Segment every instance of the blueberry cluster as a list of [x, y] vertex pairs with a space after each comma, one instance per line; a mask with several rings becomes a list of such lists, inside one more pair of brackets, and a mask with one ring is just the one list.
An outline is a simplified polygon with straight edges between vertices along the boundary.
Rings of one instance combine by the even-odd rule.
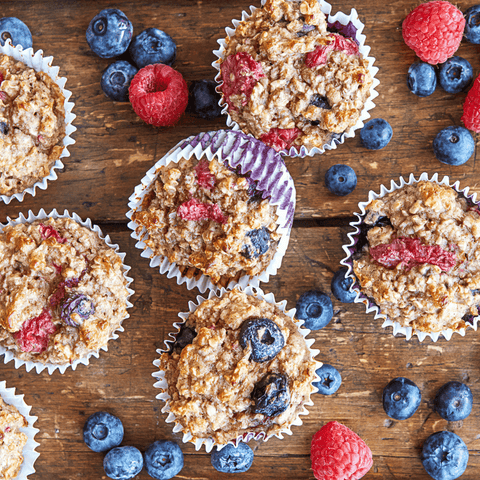
[[149, 446], [143, 455], [135, 446], [121, 446], [124, 434], [123, 424], [119, 418], [107, 412], [101, 411], [95, 413], [88, 418], [83, 429], [83, 437], [86, 444], [90, 449], [96, 452], [107, 452], [103, 462], [104, 470], [107, 476], [115, 480], [128, 480], [132, 479], [141, 472], [144, 466], [151, 477], [160, 480], [167, 480], [176, 476], [182, 469], [184, 464], [183, 453], [176, 442], [165, 440], [158, 440]]

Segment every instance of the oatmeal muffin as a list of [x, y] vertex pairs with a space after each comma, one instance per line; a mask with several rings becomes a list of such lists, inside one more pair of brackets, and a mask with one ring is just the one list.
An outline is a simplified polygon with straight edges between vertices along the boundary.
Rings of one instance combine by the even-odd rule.
[[27, 426], [27, 421], [18, 411], [15, 407], [5, 403], [0, 395], [0, 480], [10, 480], [15, 478], [20, 471], [23, 461], [23, 449], [26, 444], [28, 439], [26, 434], [19, 429]]
[[239, 23], [235, 30], [225, 41], [224, 49], [221, 53], [218, 79], [223, 102], [228, 105], [228, 113], [243, 131], [252, 135], [279, 151], [288, 151], [292, 146], [299, 150], [302, 146], [309, 150], [315, 147], [320, 148], [332, 142], [356, 124], [371, 93], [373, 82], [367, 59], [363, 58], [356, 39], [356, 28], [352, 25], [344, 26], [337, 22], [329, 26], [317, 0], [266, 0], [264, 6]]
[[353, 254], [353, 269], [361, 292], [371, 299], [389, 319], [405, 327], [411, 327], [421, 332], [432, 333], [449, 329], [457, 331], [463, 328], [479, 314], [480, 294], [480, 217], [478, 206], [451, 187], [431, 181], [420, 181], [403, 187], [372, 201], [367, 205]]
[[0, 195], [10, 196], [31, 187], [39, 180], [47, 176], [51, 168], [60, 157], [63, 150], [63, 140], [65, 136], [65, 111], [64, 106], [65, 98], [59, 86], [44, 72], [35, 70], [7, 55], [0, 53]]
[[160, 369], [164, 371], [167, 387], [169, 411], [174, 415], [186, 434], [191, 434], [192, 440], [209, 439], [220, 445], [243, 438], [248, 440], [249, 435], [263, 433], [265, 437], [281, 433], [293, 423], [304, 409], [315, 389], [312, 385], [318, 363], [314, 361], [304, 338], [298, 329], [297, 321], [289, 317], [275, 305], [242, 291], [238, 287], [218, 297], [214, 296], [202, 302], [196, 310], [188, 315], [169, 351], [162, 354], [159, 363]]
[[124, 266], [119, 255], [93, 231], [68, 218], [51, 218], [4, 227], [0, 234], [0, 345], [12, 352], [16, 358], [26, 361], [55, 364], [70, 364], [76, 360], [82, 359], [104, 347], [127, 315], [126, 311], [128, 292]]

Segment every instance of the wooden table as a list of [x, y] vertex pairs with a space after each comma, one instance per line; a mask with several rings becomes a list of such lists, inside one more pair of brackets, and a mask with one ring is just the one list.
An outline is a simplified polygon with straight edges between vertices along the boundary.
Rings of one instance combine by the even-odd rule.
[[[175, 128], [152, 128], [137, 117], [128, 103], [115, 103], [106, 98], [100, 87], [101, 73], [111, 61], [99, 58], [89, 49], [84, 36], [90, 19], [102, 8], [118, 7], [130, 17], [136, 34], [148, 27], [162, 28], [174, 38], [179, 49], [175, 66], [188, 81], [215, 77], [213, 52], [227, 25], [252, 3], [258, 6], [260, 1], [171, 0], [54, 2], [2, 1], [1, 16], [19, 16], [32, 30], [34, 47], [54, 56], [75, 102], [75, 142], [58, 179], [34, 197], [26, 196], [24, 203], [0, 204], [0, 222], [31, 210], [67, 209], [98, 224], [127, 254], [126, 263], [132, 266], [135, 293], [124, 333], [86, 367], [50, 375], [15, 369], [13, 363], [0, 365], [0, 379], [17, 388], [38, 417], [39, 441], [35, 480], [106, 479], [102, 466], [103, 455], [90, 451], [82, 441], [82, 428], [89, 415], [103, 409], [119, 416], [125, 425], [124, 445], [133, 445], [143, 450], [156, 439], [173, 439], [179, 442], [185, 455], [185, 467], [177, 478], [200, 479], [232, 478], [213, 469], [209, 454], [182, 443], [160, 411], [164, 403], [155, 398], [153, 361], [178, 315], [199, 292], [190, 291], [152, 269], [135, 248], [126, 225], [127, 199], [148, 169], [176, 143], [191, 134], [225, 127], [224, 117], [209, 122], [185, 115]], [[338, 367], [344, 383], [334, 396], [316, 396], [302, 427], [293, 427], [293, 436], [252, 444], [256, 454], [252, 468], [239, 479], [312, 479], [309, 452], [312, 435], [331, 419], [346, 424], [365, 440], [374, 454], [374, 464], [365, 479], [429, 479], [419, 459], [423, 442], [431, 433], [446, 429], [456, 432], [467, 444], [471, 456], [463, 479], [479, 479], [480, 466], [479, 397], [480, 342], [475, 331], [439, 342], [397, 339], [361, 305], [342, 304], [333, 298], [335, 317], [325, 329], [313, 333], [320, 360]], [[344, 255], [342, 247], [358, 202], [366, 200], [368, 191], [403, 175], [439, 172], [480, 193], [476, 163], [477, 153], [462, 167], [450, 167], [435, 160], [431, 142], [440, 128], [460, 124], [464, 94], [450, 95], [439, 88], [431, 97], [419, 98], [407, 91], [406, 72], [416, 55], [402, 41], [401, 22], [418, 1], [408, 0], [364, 0], [360, 2], [332, 0], [333, 12], [357, 9], [379, 70], [380, 85], [372, 116], [388, 119], [395, 135], [386, 149], [371, 152], [361, 146], [358, 135], [333, 151], [307, 159], [285, 159], [297, 186], [297, 209], [290, 245], [278, 275], [262, 288], [294, 307], [301, 292], [316, 287], [330, 294], [330, 281]], [[405, 375], [420, 386], [423, 401], [415, 415], [406, 421], [390, 421], [382, 409], [382, 389], [392, 378]], [[474, 394], [473, 412], [464, 422], [448, 423], [432, 411], [432, 402], [438, 388], [451, 379], [468, 383]], [[326, 190], [323, 176], [329, 167], [340, 162], [354, 167], [358, 177], [357, 189], [347, 197], [336, 197]], [[464, 42], [457, 53], [470, 61], [476, 74], [480, 73], [480, 47]], [[458, 5], [464, 12], [475, 0], [461, 0]], [[149, 479], [145, 470], [136, 478]]]

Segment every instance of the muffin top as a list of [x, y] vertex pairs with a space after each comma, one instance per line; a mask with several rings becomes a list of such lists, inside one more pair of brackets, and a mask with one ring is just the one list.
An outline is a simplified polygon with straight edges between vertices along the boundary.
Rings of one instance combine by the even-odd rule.
[[407, 185], [369, 203], [359, 233], [354, 256], [353, 268], [362, 292], [373, 300], [380, 308], [381, 312], [404, 326], [431, 333], [449, 329], [458, 330], [465, 327], [465, 322], [471, 322], [473, 317], [479, 314], [478, 307], [480, 303], [480, 214], [477, 206], [450, 187], [426, 180]]
[[28, 361], [59, 364], [67, 364], [97, 351], [106, 344], [126, 316], [126, 301], [128, 294], [121, 258], [97, 234], [69, 218], [48, 219], [6, 227], [0, 234], [0, 344], [14, 352], [15, 357]]
[[[263, 8], [254, 10], [251, 16], [239, 24], [232, 36], [226, 39], [224, 57], [220, 64], [221, 90], [230, 115], [243, 131], [253, 135], [278, 151], [303, 146], [307, 148], [322, 147], [356, 124], [370, 92], [373, 81], [368, 68], [368, 61], [362, 57], [355, 39], [336, 33], [327, 31], [327, 22], [317, 0], [292, 1], [286, 0], [267, 0]], [[355, 35], [356, 29], [352, 26], [341, 30]]]
[[160, 360], [160, 368], [165, 371], [170, 410], [182, 426], [185, 433], [192, 433], [193, 440], [211, 438], [218, 444], [225, 444], [241, 436], [246, 437], [250, 434], [263, 432], [267, 436], [279, 433], [289, 427], [303, 409], [314, 389], [312, 382], [315, 378], [315, 365], [304, 338], [299, 331], [296, 321], [281, 311], [278, 307], [236, 288], [220, 296], [204, 301], [195, 311], [189, 314], [168, 353], [163, 353]]
[[14, 406], [5, 403], [0, 395], [0, 478], [3, 480], [10, 480], [15, 478], [20, 471], [23, 460], [23, 449], [28, 440], [27, 435], [19, 429], [27, 426], [26, 420], [18, 411]]
[[7, 55], [0, 54], [0, 194], [10, 196], [32, 186], [39, 180], [47, 176], [51, 168], [62, 153], [65, 133], [65, 123], [64, 96], [58, 85], [44, 72], [35, 70]]
[[184, 275], [195, 275], [197, 271], [208, 275], [213, 283], [227, 285], [229, 281], [245, 274], [252, 276], [264, 272], [276, 252], [280, 236], [277, 232], [276, 207], [270, 204], [269, 198], [262, 198], [262, 192], [257, 189], [256, 182], [229, 166], [227, 161], [221, 161], [216, 156], [210, 161], [205, 158], [198, 159], [193, 156], [189, 159], [181, 158], [178, 163], [172, 162], [160, 168], [152, 190], [145, 198], [140, 209], [135, 212], [132, 219], [145, 229], [145, 244], [157, 255], [163, 256], [180, 267]]

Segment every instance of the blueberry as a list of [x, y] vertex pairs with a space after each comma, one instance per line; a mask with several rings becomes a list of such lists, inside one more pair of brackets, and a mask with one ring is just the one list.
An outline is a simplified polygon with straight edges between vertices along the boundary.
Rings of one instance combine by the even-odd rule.
[[356, 297], [356, 293], [349, 290], [349, 289], [353, 282], [352, 278], [346, 276], [347, 271], [348, 271], [347, 267], [342, 267], [335, 273], [332, 279], [331, 284], [331, 289], [334, 296], [340, 301], [344, 303], [353, 303]]
[[209, 120], [213, 119], [221, 115], [222, 108], [219, 106], [220, 94], [215, 90], [216, 86], [216, 82], [212, 80], [208, 80], [204, 80], [196, 81], [192, 81], [189, 87], [189, 98], [187, 110], [195, 116], [201, 118]]
[[418, 387], [409, 379], [403, 377], [399, 377], [390, 381], [384, 389], [383, 392], [383, 408], [388, 416], [397, 420], [404, 420], [409, 418], [415, 413], [419, 406], [421, 401], [421, 393]]
[[83, 435], [84, 441], [89, 448], [96, 452], [103, 452], [119, 445], [123, 441], [124, 429], [121, 420], [117, 417], [107, 412], [99, 411], [90, 416], [85, 423], [83, 430]]
[[333, 306], [330, 297], [321, 291], [315, 289], [304, 292], [299, 298], [296, 304], [296, 318], [301, 319], [305, 321], [304, 326], [311, 330], [319, 330], [325, 327], [329, 323], [333, 316]]
[[336, 164], [328, 169], [325, 175], [325, 184], [328, 189], [329, 190], [336, 195], [341, 196], [345, 196], [351, 193], [355, 189], [357, 182], [357, 178], [354, 170], [349, 166], [341, 164]]
[[474, 44], [480, 44], [480, 5], [474, 5], [466, 10], [465, 14], [465, 18], [466, 22], [464, 31], [466, 39], [470, 42]]
[[128, 93], [130, 83], [132, 79], [138, 71], [138, 69], [128, 62], [123, 60], [121, 60], [113, 63], [106, 68], [102, 75], [101, 82], [101, 87], [103, 91], [110, 99], [121, 102], [126, 102], [129, 100]]
[[132, 59], [139, 69], [151, 64], [160, 63], [171, 66], [176, 59], [176, 45], [173, 39], [165, 32], [156, 28], [148, 28], [134, 37], [129, 48], [129, 52]]
[[117, 9], [105, 9], [101, 11], [91, 20], [86, 32], [86, 36], [87, 42], [94, 53], [103, 58], [111, 58], [123, 54], [127, 49], [131, 41], [133, 30], [132, 24], [123, 12]]
[[0, 133], [2, 133], [4, 135], [8, 135], [9, 129], [9, 127], [7, 123], [5, 122], [0, 122]]
[[233, 446], [232, 444], [228, 444], [220, 450], [216, 450], [211, 453], [211, 460], [212, 466], [218, 471], [224, 473], [239, 473], [246, 472], [251, 466], [253, 462], [254, 454], [251, 448], [246, 443], [240, 442], [237, 447]]
[[443, 163], [456, 166], [466, 163], [473, 154], [475, 149], [475, 143], [473, 138], [469, 131], [466, 128], [458, 126], [450, 126], [440, 131], [436, 136], [433, 142], [433, 148], [436, 158]]
[[251, 395], [251, 397], [254, 401], [253, 412], [256, 413], [262, 414], [268, 417], [274, 417], [284, 412], [288, 407], [290, 403], [290, 394], [288, 386], [287, 377], [282, 374], [276, 374], [272, 373], [265, 376], [255, 385]]
[[143, 457], [141, 452], [136, 448], [132, 446], [123, 446], [114, 448], [107, 453], [103, 462], [104, 470], [107, 476], [115, 480], [127, 480], [132, 479], [141, 472], [143, 465]]
[[342, 383], [342, 379], [340, 374], [336, 368], [331, 365], [327, 364], [323, 364], [320, 368], [316, 370], [316, 374], [320, 377], [320, 381], [312, 383], [314, 386], [318, 388], [318, 393], [325, 395], [331, 395], [336, 392]]
[[448, 431], [441, 431], [430, 435], [425, 441], [422, 449], [421, 460], [426, 472], [435, 480], [453, 480], [458, 478], [463, 474], [466, 469], [469, 456], [468, 449], [465, 443], [459, 436], [452, 432]]
[[179, 446], [176, 442], [165, 440], [157, 440], [146, 449], [145, 454], [145, 466], [147, 471], [150, 476], [158, 480], [167, 480], [176, 476], [182, 469], [184, 465], [184, 459], [183, 454]]
[[409, 68], [407, 75], [407, 86], [412, 93], [420, 97], [425, 97], [431, 95], [435, 91], [437, 84], [437, 78], [435, 68], [431, 65], [427, 63], [418, 61], [412, 64]]
[[472, 392], [468, 386], [458, 381], [451, 381], [442, 386], [439, 390], [434, 400], [434, 408], [441, 417], [448, 421], [458, 421], [466, 418], [471, 414], [473, 399]]
[[185, 322], [181, 326], [180, 330], [176, 336], [175, 342], [173, 344], [170, 349], [170, 353], [174, 352], [179, 353], [186, 346], [192, 343], [194, 339], [197, 335], [196, 331], [191, 327], [187, 326]]
[[366, 148], [373, 150], [378, 150], [384, 148], [391, 140], [393, 133], [391, 126], [385, 119], [373, 119], [368, 121], [360, 131], [360, 137], [361, 141]]
[[251, 345], [251, 357], [254, 362], [260, 363], [272, 360], [284, 346], [285, 342], [282, 332], [276, 323], [269, 319], [265, 318], [253, 318], [243, 322], [240, 331], [240, 344], [242, 348], [246, 348], [249, 342]]
[[310, 104], [318, 107], [322, 109], [326, 109], [329, 110], [332, 108], [328, 101], [327, 97], [319, 95], [320, 94], [314, 94], [310, 100]]
[[270, 233], [267, 228], [264, 227], [260, 229], [254, 229], [247, 232], [245, 238], [245, 243], [240, 253], [247, 259], [256, 258], [268, 251], [270, 244]]
[[470, 84], [473, 78], [473, 70], [471, 64], [464, 58], [457, 56], [453, 56], [440, 66], [438, 75], [440, 86], [448, 93], [455, 94], [465, 90]]
[[17, 18], [13, 17], [4, 17], [0, 19], [0, 43], [3, 47], [6, 41], [10, 38], [13, 46], [21, 45], [24, 50], [33, 46], [31, 31], [30, 31], [26, 24]]

